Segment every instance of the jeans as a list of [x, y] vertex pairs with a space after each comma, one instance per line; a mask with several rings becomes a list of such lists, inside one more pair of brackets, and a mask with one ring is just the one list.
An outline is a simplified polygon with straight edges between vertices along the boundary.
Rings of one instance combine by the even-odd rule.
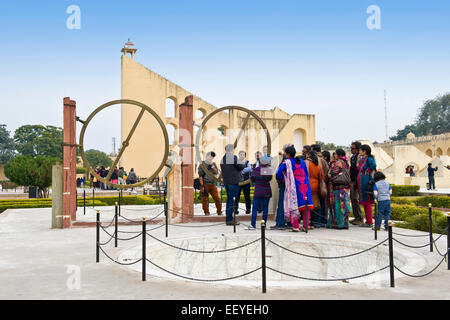
[[226, 185], [225, 187], [227, 195], [226, 210], [226, 222], [231, 222], [234, 220], [233, 217], [233, 213], [235, 210], [235, 200], [239, 198], [240, 188], [238, 185]]
[[279, 190], [279, 196], [277, 209], [276, 220], [276, 226], [281, 227], [285, 227], [286, 224], [284, 214], [284, 201], [285, 187], [280, 187]]
[[236, 207], [236, 213], [238, 212], [239, 206], [239, 202], [241, 193], [243, 192], [245, 200], [246, 206], [246, 213], [250, 213], [251, 211], [251, 201], [250, 197], [251, 185], [250, 183], [240, 187], [238, 199], [237, 197], [235, 205]]
[[376, 216], [376, 226], [378, 229], [381, 225], [382, 219], [384, 216], [385, 222], [385, 228], [388, 229], [388, 221], [390, 220], [391, 208], [391, 204], [390, 200], [386, 200], [382, 201], [378, 201], [378, 212]]
[[270, 198], [268, 197], [264, 197], [266, 198], [254, 198], [253, 200], [253, 204], [251, 221], [251, 225], [256, 228], [256, 222], [258, 210], [258, 209], [261, 203], [262, 204], [263, 218], [262, 218], [267, 224], [268, 212], [268, 207]]
[[430, 189], [435, 189], [435, 178], [436, 177], [432, 176], [427, 177], [429, 178], [429, 183]]

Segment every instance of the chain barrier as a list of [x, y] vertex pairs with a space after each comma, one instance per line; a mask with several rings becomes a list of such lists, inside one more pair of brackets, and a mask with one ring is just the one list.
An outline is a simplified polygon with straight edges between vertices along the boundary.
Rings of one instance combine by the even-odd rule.
[[111, 257], [104, 251], [102, 247], [99, 247], [100, 249], [106, 257], [107, 257], [113, 262], [117, 264], [125, 266], [129, 266], [133, 265], [142, 261], [142, 258], [138, 260], [131, 263], [123, 263], [115, 260]]
[[120, 207], [122, 211], [130, 211], [137, 212], [148, 211], [160, 209], [163, 209], [164, 206], [158, 205], [158, 207], [150, 207], [142, 209], [134, 208], [128, 208], [125, 206], [121, 205]]
[[240, 249], [247, 246], [251, 245], [261, 240], [261, 238], [255, 240], [240, 246], [233, 248], [211, 251], [206, 251], [194, 250], [178, 247], [169, 243], [163, 241], [147, 233], [148, 237], [149, 236], [153, 239], [168, 246], [178, 250], [196, 253], [203, 253], [207, 254], [214, 253], [221, 253]]
[[[130, 238], [122, 239], [118, 237], [117, 238], [118, 240], [123, 241], [132, 240], [142, 235], [142, 232], [140, 232], [140, 233], [135, 236], [134, 236]], [[115, 236], [111, 234], [105, 229], [101, 226], [100, 226], [106, 234], [107, 233], [109, 236], [114, 237], [115, 237]]]
[[164, 268], [163, 268], [155, 263], [148, 259], [146, 259], [146, 261], [163, 271], [175, 276], [178, 277], [189, 280], [203, 282], [218, 282], [232, 280], [239, 278], [244, 277], [258, 271], [262, 269], [262, 267], [260, 267], [249, 272], [239, 275], [227, 278], [219, 279], [198, 279], [177, 274]]
[[433, 241], [434, 246], [440, 256], [445, 257], [446, 255], [447, 254], [442, 254], [436, 244], [436, 241]]
[[291, 274], [274, 269], [270, 267], [267, 267], [267, 269], [280, 274], [291, 277], [297, 278], [302, 280], [317, 281], [329, 282], [334, 281], [344, 281], [351, 280], [368, 276], [382, 271], [390, 267], [389, 266], [388, 264], [387, 266], [369, 273], [362, 275], [345, 278], [337, 279], [325, 279], [311, 278], [303, 277]]
[[403, 271], [399, 268], [396, 266], [394, 266], [396, 270], [405, 275], [406, 276], [417, 278], [423, 277], [427, 276], [432, 273], [441, 265], [444, 260], [446, 260], [447, 254], [444, 255], [444, 256], [435, 268], [434, 268], [430, 271], [422, 275], [415, 275], [409, 274]]
[[[142, 221], [143, 220], [133, 220], [126, 217], [122, 215], [118, 217], [121, 218], [129, 222], [138, 223]], [[147, 219], [147, 221], [152, 221], [159, 217], [163, 214], [164, 214], [164, 211], [161, 212], [155, 216], [151, 218]]]
[[435, 223], [433, 219], [431, 219], [433, 225], [437, 230], [443, 234], [446, 234], [448, 231], [448, 227], [447, 227], [443, 229], [439, 228]]
[[394, 238], [393, 239], [394, 241], [406, 247], [415, 249], [424, 248], [430, 245], [430, 243], [428, 243], [424, 245], [420, 246], [414, 246], [406, 244]]
[[102, 246], [106, 245], [110, 243], [112, 239], [116, 238], [112, 235], [111, 237], [110, 235], [110, 238], [107, 242], [103, 243], [99, 243], [100, 246]]
[[376, 248], [377, 247], [388, 241], [388, 238], [374, 246], [359, 252], [347, 255], [331, 257], [314, 256], [300, 253], [287, 248], [275, 242], [270, 239], [267, 239], [268, 242], [273, 244], [278, 247], [294, 254], [309, 258], [320, 259], [339, 259], [346, 258], [362, 254]]
[[401, 234], [393, 232], [392, 231], [393, 235], [394, 235], [406, 237], [429, 237], [429, 235], [428, 234], [424, 235], [409, 235]]

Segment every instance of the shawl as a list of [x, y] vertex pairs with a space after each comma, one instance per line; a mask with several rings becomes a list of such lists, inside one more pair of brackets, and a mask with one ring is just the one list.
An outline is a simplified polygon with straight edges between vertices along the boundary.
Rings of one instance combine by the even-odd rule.
[[284, 202], [284, 215], [286, 219], [290, 219], [292, 214], [299, 214], [298, 207], [297, 195], [296, 186], [292, 165], [290, 159], [285, 160], [286, 168], [286, 172], [283, 172], [286, 187], [285, 191]]

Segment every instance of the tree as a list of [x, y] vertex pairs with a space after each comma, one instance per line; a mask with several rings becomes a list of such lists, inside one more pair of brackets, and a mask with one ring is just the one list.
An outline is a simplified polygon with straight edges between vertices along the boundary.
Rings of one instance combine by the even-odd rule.
[[15, 153], [14, 141], [13, 140], [10, 136], [10, 132], [6, 130], [6, 125], [2, 124], [4, 125], [0, 125], [0, 164], [6, 164], [10, 159], [14, 157]]
[[92, 168], [95, 169], [95, 167], [103, 166], [105, 167], [109, 167], [111, 166], [113, 162], [112, 161], [107, 154], [101, 151], [91, 149], [91, 150], [86, 151], [85, 154], [87, 160]]
[[414, 124], [405, 126], [405, 128], [397, 131], [396, 135], [389, 138], [392, 140], [401, 140], [405, 139], [407, 134], [410, 132], [414, 133], [417, 137], [431, 134], [435, 135], [450, 132], [450, 92], [431, 100], [427, 100], [419, 110], [417, 117]]
[[62, 128], [52, 126], [32, 125], [25, 125], [20, 127], [15, 131], [14, 138], [16, 149], [20, 155], [27, 156], [41, 156], [54, 157], [62, 160], [62, 154], [63, 132]]
[[39, 197], [48, 197], [48, 189], [51, 185], [52, 181], [52, 167], [58, 160], [57, 158], [40, 156], [33, 157], [31, 156], [17, 156], [9, 161], [5, 166], [5, 174], [10, 181], [22, 186], [33, 186], [39, 188]]
[[326, 143], [319, 141], [317, 141], [316, 144], [320, 145], [322, 151], [327, 150], [327, 151], [332, 150], [342, 149], [346, 149], [348, 147], [342, 146], [337, 146], [333, 143]]

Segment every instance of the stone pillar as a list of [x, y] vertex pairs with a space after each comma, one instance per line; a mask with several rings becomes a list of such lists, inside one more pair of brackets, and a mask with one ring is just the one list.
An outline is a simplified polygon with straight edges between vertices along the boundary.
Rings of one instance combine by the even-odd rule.
[[183, 215], [182, 222], [188, 222], [194, 213], [194, 191], [193, 184], [194, 174], [193, 151], [193, 95], [186, 97], [186, 98], [184, 103], [180, 105], [179, 110], [180, 114], [179, 119], [179, 142], [181, 162], [182, 184], [182, 211]]
[[76, 102], [71, 100], [67, 96], [64, 100], [64, 117], [63, 140], [63, 209], [62, 213], [63, 217], [63, 228], [70, 228], [72, 221], [76, 221], [76, 153], [77, 149], [76, 144]]
[[58, 163], [52, 167], [52, 228], [56, 228], [60, 229], [63, 228], [63, 214], [62, 216], [63, 208], [62, 210], [63, 202], [62, 192], [63, 174], [63, 170], [62, 165]]

